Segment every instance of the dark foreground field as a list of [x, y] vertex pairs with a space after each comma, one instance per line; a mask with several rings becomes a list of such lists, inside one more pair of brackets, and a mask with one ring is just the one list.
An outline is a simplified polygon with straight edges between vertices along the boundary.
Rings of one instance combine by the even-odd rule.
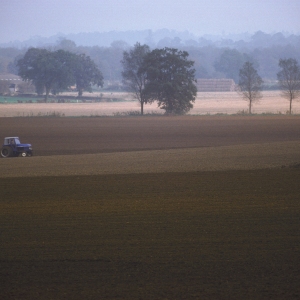
[[[106, 123], [101, 119], [40, 119], [0, 119], [0, 135], [19, 135], [35, 146], [37, 157], [0, 159], [1, 174], [0, 189], [0, 299], [299, 299], [300, 295], [300, 184], [300, 157], [290, 151], [291, 164], [267, 169], [257, 167], [250, 170], [204, 171], [158, 172], [146, 170], [138, 174], [123, 171], [115, 174], [82, 175], [79, 170], [68, 176], [57, 176], [49, 174], [45, 176], [31, 175], [42, 166], [46, 166], [52, 155], [62, 160], [70, 155], [84, 162], [84, 156], [78, 153], [99, 153], [138, 150], [142, 153], [150, 150], [191, 147], [196, 148], [209, 147], [213, 151], [222, 146], [254, 145], [270, 144], [282, 149], [286, 143], [299, 142], [300, 119], [295, 117], [253, 118], [181, 118], [144, 119], [137, 118], [111, 119]], [[23, 174], [13, 177], [2, 175], [10, 162], [19, 171], [23, 161], [32, 162], [30, 175]], [[275, 149], [270, 160], [282, 159]], [[245, 160], [250, 159], [252, 150], [244, 154]], [[149, 165], [153, 164], [155, 157], [150, 156]], [[222, 156], [211, 160], [222, 161]], [[198, 157], [191, 157], [192, 162]], [[62, 164], [62, 168], [70, 167]]]

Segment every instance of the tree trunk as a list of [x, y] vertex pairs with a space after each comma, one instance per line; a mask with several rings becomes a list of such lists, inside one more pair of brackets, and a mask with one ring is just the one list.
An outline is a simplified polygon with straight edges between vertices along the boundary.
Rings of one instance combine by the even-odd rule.
[[143, 115], [144, 107], [144, 103], [145, 102], [141, 101], [141, 115]]
[[251, 114], [251, 108], [252, 102], [250, 98], [249, 103], [249, 114]]
[[292, 112], [292, 97], [290, 97], [290, 106], [289, 113], [291, 116]]
[[45, 102], [47, 102], [50, 91], [50, 88], [46, 88], [45, 100], [44, 98]]

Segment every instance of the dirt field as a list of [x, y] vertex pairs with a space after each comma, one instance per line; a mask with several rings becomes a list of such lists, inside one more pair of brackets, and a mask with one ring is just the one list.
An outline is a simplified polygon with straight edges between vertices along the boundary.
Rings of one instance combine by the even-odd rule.
[[[54, 113], [69, 116], [110, 116], [115, 114], [133, 111], [141, 111], [138, 102], [130, 100], [128, 95], [121, 93], [115, 93], [111, 95], [117, 99], [125, 99], [128, 101], [118, 102], [82, 103], [16, 103], [12, 104], [6, 103], [0, 103], [0, 117], [28, 116], [49, 115]], [[248, 102], [235, 92], [211, 92], [209, 93], [199, 93], [195, 102], [194, 107], [189, 113], [190, 115], [225, 114], [236, 114], [248, 111]], [[252, 113], [257, 114], [285, 114], [289, 109], [289, 103], [286, 99], [281, 97], [279, 91], [267, 91], [263, 93], [263, 97], [258, 103], [254, 103], [252, 109]], [[165, 112], [158, 108], [156, 103], [145, 105], [144, 114], [159, 113]], [[294, 114], [300, 114], [300, 101], [294, 101], [292, 110]], [[86, 98], [91, 94], [85, 94]]]
[[300, 295], [299, 281], [300, 227], [300, 116], [222, 116], [67, 118], [0, 118], [0, 136], [20, 136], [21, 141], [33, 143], [34, 157], [0, 159], [0, 299], [7, 299], [298, 299]]

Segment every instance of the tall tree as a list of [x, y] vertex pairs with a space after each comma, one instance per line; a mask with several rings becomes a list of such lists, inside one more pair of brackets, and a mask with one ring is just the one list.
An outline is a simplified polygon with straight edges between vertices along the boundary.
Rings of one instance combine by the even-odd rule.
[[37, 92], [41, 92], [45, 89], [46, 93], [45, 97], [45, 101], [47, 101], [50, 91], [54, 88], [57, 90], [65, 89], [69, 86], [74, 83], [74, 78], [72, 72], [72, 63], [75, 54], [62, 50], [58, 50], [54, 52], [49, 51], [45, 49], [31, 48], [25, 53], [24, 57], [18, 60], [17, 65], [19, 69], [19, 74], [23, 80], [28, 81], [32, 81], [36, 88]]
[[92, 85], [103, 86], [103, 76], [101, 72], [94, 62], [95, 61], [92, 61], [90, 57], [85, 55], [86, 54], [79, 54], [81, 55], [76, 55], [73, 67], [73, 75], [75, 79], [77, 91], [78, 91], [78, 96], [81, 97], [83, 93], [84, 89], [90, 92], [92, 91]]
[[144, 105], [149, 101], [144, 95], [144, 90], [146, 82], [146, 72], [142, 68], [144, 61], [145, 56], [150, 52], [149, 46], [145, 45], [141, 45], [140, 43], [136, 43], [133, 49], [123, 52], [123, 58], [121, 62], [123, 66], [122, 76], [124, 85], [128, 88], [128, 90], [134, 94], [136, 98], [139, 102], [141, 107], [141, 115], [143, 115], [144, 109]]
[[196, 97], [197, 92], [195, 74], [195, 69], [193, 69], [194, 62], [187, 59], [189, 55], [186, 51], [179, 51], [178, 49], [168, 48], [156, 49], [147, 54], [145, 58], [142, 70], [146, 73], [146, 83], [144, 91], [145, 98], [149, 101], [157, 100], [160, 108], [165, 110], [166, 114], [185, 114], [193, 107], [192, 102], [194, 102]]
[[281, 69], [281, 71], [277, 73], [277, 77], [281, 88], [282, 90], [282, 96], [288, 99], [290, 104], [289, 111], [290, 115], [292, 112], [292, 101], [300, 96], [300, 69], [298, 65], [298, 61], [295, 59], [290, 58], [288, 59], [280, 59], [279, 62], [279, 66]]
[[249, 114], [251, 114], [252, 104], [257, 101], [262, 97], [261, 92], [263, 81], [259, 75], [258, 75], [257, 71], [253, 66], [253, 64], [249, 62], [245, 62], [243, 66], [240, 70], [239, 73], [239, 77], [238, 90], [247, 101], [249, 101]]
[[55, 64], [56, 68], [54, 71], [54, 75], [56, 78], [54, 79], [55, 83], [54, 82], [53, 89], [54, 87], [59, 91], [67, 90], [70, 85], [74, 84], [75, 80], [73, 71], [74, 69], [74, 59], [76, 58], [76, 54], [72, 53], [71, 52], [59, 49], [58, 51], [52, 52], [52, 54]]

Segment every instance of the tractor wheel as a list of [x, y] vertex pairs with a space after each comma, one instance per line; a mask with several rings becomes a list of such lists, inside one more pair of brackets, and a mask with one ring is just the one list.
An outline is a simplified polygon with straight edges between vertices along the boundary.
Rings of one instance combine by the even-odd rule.
[[5, 158], [9, 157], [13, 155], [13, 151], [11, 147], [5, 146], [3, 147], [2, 147], [1, 151], [1, 155], [4, 159]]
[[28, 151], [27, 154], [28, 157], [30, 157], [34, 154], [33, 153], [32, 151]]
[[22, 157], [26, 157], [27, 155], [27, 153], [26, 152], [22, 152], [21, 155]]

